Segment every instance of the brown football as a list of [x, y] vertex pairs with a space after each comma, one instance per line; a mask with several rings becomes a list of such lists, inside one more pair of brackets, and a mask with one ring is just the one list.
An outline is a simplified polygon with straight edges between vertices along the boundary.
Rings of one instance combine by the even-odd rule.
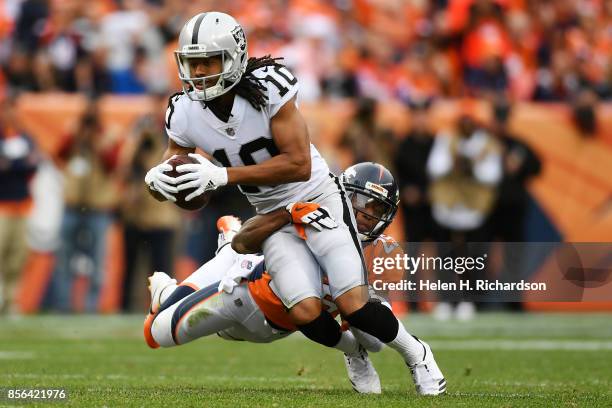
[[[176, 199], [176, 205], [183, 209], [192, 211], [200, 209], [206, 206], [210, 199], [212, 192], [208, 191], [196, 197], [193, 198], [188, 202], [184, 199], [196, 189], [193, 188], [180, 191], [174, 195]], [[175, 168], [183, 164], [198, 163], [197, 160], [187, 155], [179, 155], [167, 161], [174, 169], [165, 172], [168, 176], [177, 177], [186, 173], [179, 173]]]

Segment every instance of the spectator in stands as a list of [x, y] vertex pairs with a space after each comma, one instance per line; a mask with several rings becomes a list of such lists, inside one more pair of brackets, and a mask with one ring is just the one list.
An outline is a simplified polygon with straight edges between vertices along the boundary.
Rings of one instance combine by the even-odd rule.
[[525, 223], [529, 196], [527, 188], [528, 183], [541, 172], [541, 163], [539, 157], [527, 143], [521, 140], [512, 133], [508, 124], [512, 109], [510, 103], [505, 99], [501, 98], [496, 101], [493, 107], [494, 112], [491, 132], [497, 137], [502, 149], [503, 176], [500, 184], [497, 203], [493, 218], [496, 238], [506, 242], [523, 242], [525, 238]]
[[[438, 256], [470, 256], [474, 257], [483, 256], [488, 247], [484, 245], [476, 245], [467, 243], [485, 243], [491, 240], [491, 233], [488, 223], [496, 198], [497, 187], [502, 178], [502, 163], [501, 148], [496, 139], [480, 126], [470, 116], [463, 114], [458, 120], [456, 130], [452, 133], [441, 133], [436, 136], [427, 164], [427, 170], [431, 179], [430, 190], [435, 241], [439, 243], [448, 243], [449, 247], [439, 245]], [[474, 315], [476, 295], [473, 291], [466, 291], [455, 309], [457, 319], [469, 319]], [[437, 306], [434, 314], [437, 318], [446, 319], [451, 317], [452, 309], [447, 292], [441, 292], [440, 297], [441, 301]], [[438, 271], [441, 280], [456, 280], [458, 276], [454, 271]], [[485, 271], [472, 270], [466, 278], [472, 280], [481, 278]]]
[[[106, 67], [109, 73], [113, 93], [125, 94], [144, 93], [150, 85], [154, 88], [149, 91], [162, 90], [167, 84], [165, 75], [155, 77], [155, 73], [142, 73], [148, 70], [155, 72], [155, 68], [162, 65], [158, 60], [161, 56], [163, 44], [163, 37], [157, 28], [152, 25], [147, 12], [147, 8], [143, 0], [116, 0], [117, 9], [106, 15], [101, 21], [99, 34], [101, 41], [100, 47], [105, 51], [106, 59]], [[156, 58], [146, 64], [142, 63], [143, 57], [148, 56], [149, 53]]]
[[37, 79], [34, 74], [35, 68], [35, 56], [41, 45], [40, 40], [50, 11], [47, 0], [25, 0], [17, 7], [12, 17], [16, 20], [3, 22], [8, 27], [12, 27], [12, 31], [2, 38], [0, 45], [3, 67], [3, 73], [11, 89], [19, 91], [39, 91]]
[[376, 100], [369, 98], [363, 98], [356, 101], [356, 112], [353, 118], [342, 137], [340, 147], [348, 150], [352, 155], [354, 162], [359, 162], [370, 161], [380, 163], [389, 169], [393, 169], [393, 161], [395, 144], [394, 137], [388, 129], [381, 128], [377, 123], [375, 117], [377, 106]]
[[[12, 90], [19, 92], [35, 91], [38, 90], [38, 84], [33, 74], [32, 68], [32, 59], [28, 52], [20, 47], [14, 46], [10, 54], [3, 65], [2, 70], [7, 82]], [[2, 91], [6, 91], [5, 87]]]
[[[499, 187], [498, 199], [491, 220], [494, 238], [505, 243], [519, 243], [525, 241], [526, 220], [529, 202], [528, 183], [541, 172], [541, 163], [538, 156], [527, 143], [521, 140], [512, 133], [508, 125], [512, 108], [507, 99], [501, 97], [496, 99], [493, 105], [493, 120], [491, 128], [492, 133], [496, 136], [502, 148], [503, 177]], [[502, 266], [499, 276], [499, 280], [514, 281], [524, 272], [525, 246], [520, 244], [504, 244]], [[518, 311], [522, 310], [522, 304], [517, 302], [511, 302], [504, 304], [508, 309]], [[501, 301], [507, 298], [507, 294], [501, 291], [493, 295]]]
[[356, 98], [359, 91], [357, 81], [352, 68], [349, 53], [347, 52], [342, 52], [331, 70], [323, 75], [321, 86], [324, 96], [334, 98]]
[[90, 89], [91, 71], [90, 61], [83, 46], [81, 36], [74, 26], [75, 19], [77, 10], [74, 3], [64, 3], [60, 2], [53, 5], [50, 17], [40, 38], [40, 46], [35, 58], [35, 77], [38, 83], [38, 88], [44, 91], [85, 92]]
[[394, 160], [396, 171], [396, 178], [399, 184], [406, 240], [412, 242], [420, 242], [432, 238], [432, 228], [431, 211], [428, 194], [428, 187], [427, 162], [434, 140], [434, 136], [430, 127], [428, 115], [430, 104], [430, 100], [424, 100], [410, 105], [411, 119], [411, 126], [410, 130], [397, 149]]
[[[121, 204], [121, 210], [124, 229], [124, 254], [125, 266], [121, 308], [123, 312], [129, 312], [133, 306], [135, 277], [142, 276], [141, 282], [154, 271], [163, 271], [172, 276], [174, 264], [174, 248], [176, 232], [181, 222], [181, 213], [177, 206], [155, 200], [141, 185], [147, 170], [158, 162], [166, 148], [167, 138], [165, 131], [165, 114], [167, 99], [162, 96], [156, 96], [155, 113], [146, 115], [140, 119], [135, 128], [135, 140], [131, 141], [133, 151], [127, 154], [127, 173], [125, 177], [125, 190]], [[140, 261], [145, 267], [144, 273], [138, 266]]]
[[596, 135], [597, 129], [596, 107], [598, 102], [597, 94], [593, 91], [588, 89], [582, 89], [576, 96], [572, 103], [573, 119], [576, 127], [583, 137], [592, 137]]
[[29, 183], [35, 171], [40, 158], [33, 140], [24, 132], [15, 114], [15, 103], [13, 99], [6, 99], [0, 102], [0, 313], [10, 310], [13, 305], [13, 292], [27, 254], [26, 231], [26, 221], [31, 209], [32, 204]]
[[105, 131], [101, 123], [96, 101], [91, 101], [83, 117], [76, 132], [67, 139], [60, 151], [59, 156], [64, 165], [65, 189], [65, 208], [61, 229], [61, 246], [58, 250], [56, 265], [52, 279], [51, 291], [52, 307], [63, 312], [71, 311], [71, 295], [73, 283], [77, 274], [89, 278], [89, 287], [86, 300], [86, 311], [94, 313], [97, 309], [98, 299], [104, 275], [107, 231], [113, 220], [113, 212], [117, 207], [119, 195], [116, 177], [120, 146], [114, 136]]
[[510, 52], [510, 43], [504, 21], [504, 11], [499, 3], [492, 0], [480, 0], [472, 3], [469, 8], [466, 26], [462, 33], [462, 53], [464, 72], [464, 79], [467, 87], [471, 94], [478, 95], [505, 90], [508, 86], [508, 79], [505, 65], [505, 61]]
[[31, 52], [30, 57], [33, 56], [40, 45], [40, 39], [50, 13], [49, 0], [25, 0], [20, 6], [13, 34], [14, 43], [18, 48]]

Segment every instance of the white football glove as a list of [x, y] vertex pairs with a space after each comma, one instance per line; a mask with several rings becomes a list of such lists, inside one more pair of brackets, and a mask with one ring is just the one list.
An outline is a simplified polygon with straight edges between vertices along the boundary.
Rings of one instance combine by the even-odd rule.
[[175, 179], [163, 173], [172, 170], [172, 165], [168, 164], [168, 162], [171, 158], [159, 164], [148, 171], [145, 177], [145, 182], [151, 190], [159, 192], [163, 196], [169, 201], [176, 202], [176, 198], [171, 194], [176, 194], [178, 191], [177, 187], [172, 184], [175, 184]]
[[218, 167], [200, 154], [190, 153], [189, 156], [196, 159], [199, 163], [185, 164], [175, 167], [178, 173], [187, 173], [173, 179], [178, 191], [195, 188], [196, 190], [184, 198], [187, 202], [196, 197], [202, 194], [206, 191], [214, 190], [221, 186], [227, 185], [228, 180], [227, 169], [224, 167]]
[[297, 224], [308, 225], [320, 231], [324, 229], [333, 229], [338, 226], [335, 220], [326, 207], [323, 207], [316, 203], [308, 202], [298, 202], [296, 203], [291, 203], [286, 206], [286, 210], [291, 214], [292, 223]]

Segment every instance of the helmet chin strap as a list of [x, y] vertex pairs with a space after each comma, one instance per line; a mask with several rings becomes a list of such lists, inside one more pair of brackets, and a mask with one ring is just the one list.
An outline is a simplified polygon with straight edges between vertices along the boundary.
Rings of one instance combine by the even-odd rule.
[[[385, 223], [384, 221], [379, 221], [375, 227], [371, 230], [375, 233], [377, 233], [377, 235], [379, 235], [381, 234], [376, 232], [380, 230], [381, 230]], [[381, 232], [382, 234], [382, 231]]]
[[360, 241], [363, 242], [367, 242], [372, 240], [374, 239], [367, 236], [360, 232], [358, 232], [358, 236]]

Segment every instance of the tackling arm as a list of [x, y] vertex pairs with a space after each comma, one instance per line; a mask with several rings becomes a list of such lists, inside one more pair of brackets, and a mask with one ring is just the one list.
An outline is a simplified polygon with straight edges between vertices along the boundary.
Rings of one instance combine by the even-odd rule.
[[246, 221], [232, 242], [232, 247], [236, 252], [244, 254], [261, 252], [261, 246], [266, 239], [275, 232], [287, 224], [291, 223], [295, 224], [296, 230], [302, 239], [306, 239], [306, 234], [304, 227], [309, 226], [319, 231], [326, 229], [333, 229], [338, 226], [326, 207], [321, 207], [318, 203], [301, 202], [291, 203], [283, 209], [278, 209], [267, 214], [256, 216]]
[[233, 239], [231, 245], [236, 252], [243, 254], [247, 254], [261, 252], [261, 247], [263, 243], [268, 237], [281, 228], [291, 222], [291, 214], [282, 208], [269, 213], [252, 217], [243, 224], [240, 230]]

